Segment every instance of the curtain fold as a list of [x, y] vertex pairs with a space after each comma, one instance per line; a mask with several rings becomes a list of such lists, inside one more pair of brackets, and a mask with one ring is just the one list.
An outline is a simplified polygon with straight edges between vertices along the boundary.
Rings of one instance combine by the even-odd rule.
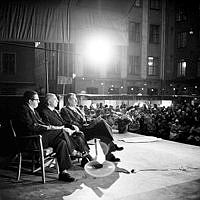
[[36, 1], [34, 2], [26, 0], [28, 1], [16, 1], [0, 2], [0, 40], [17, 41], [34, 41], [55, 42], [67, 42], [67, 0], [45, 1]]
[[[98, 13], [95, 9], [79, 7], [71, 0], [37, 0], [33, 1], [29, 0], [9, 0], [0, 3], [0, 41], [30, 41], [34, 42], [38, 41], [56, 43], [67, 43], [68, 35], [68, 27], [69, 29], [71, 43], [78, 44], [86, 42], [86, 38], [93, 34], [99, 33], [105, 35], [112, 40], [111, 42], [115, 45], [127, 45], [128, 41], [127, 23], [125, 17], [120, 13], [110, 11], [102, 10]], [[69, 14], [69, 27], [68, 24], [68, 5], [70, 5]]]

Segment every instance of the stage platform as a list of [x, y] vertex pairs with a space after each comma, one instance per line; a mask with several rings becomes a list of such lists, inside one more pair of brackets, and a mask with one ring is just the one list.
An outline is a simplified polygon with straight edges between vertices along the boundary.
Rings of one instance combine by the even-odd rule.
[[[200, 200], [200, 147], [191, 145], [183, 144], [157, 138], [144, 136], [133, 133], [118, 134], [115, 130], [114, 135], [115, 143], [124, 147], [123, 151], [113, 153], [122, 160], [116, 164], [116, 170], [110, 176], [99, 178], [92, 177], [82, 170], [72, 171], [72, 174], [77, 178], [76, 182], [70, 183], [58, 182], [56, 174], [51, 172], [47, 173], [46, 185], [41, 183], [41, 177], [39, 176], [23, 173], [20, 182], [16, 182], [16, 172], [11, 170], [1, 169], [0, 172], [0, 200], [23, 200], [28, 199], [37, 200], [41, 199], [60, 200], [87, 200], [85, 199], [97, 200], [182, 200], [190, 199]], [[91, 144], [91, 150], [94, 151], [94, 146]]]

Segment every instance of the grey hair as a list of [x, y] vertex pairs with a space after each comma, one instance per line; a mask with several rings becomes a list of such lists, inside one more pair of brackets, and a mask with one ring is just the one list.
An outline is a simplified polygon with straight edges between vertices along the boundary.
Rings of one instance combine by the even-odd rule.
[[48, 102], [52, 97], [57, 96], [53, 93], [47, 93], [45, 97], [45, 104], [48, 105]]

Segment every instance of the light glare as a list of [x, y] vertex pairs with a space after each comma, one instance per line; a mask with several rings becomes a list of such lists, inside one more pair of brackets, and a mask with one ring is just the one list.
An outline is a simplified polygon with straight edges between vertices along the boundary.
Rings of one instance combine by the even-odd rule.
[[108, 63], [111, 59], [112, 55], [112, 49], [110, 41], [106, 38], [102, 36], [95, 36], [97, 37], [92, 37], [88, 40], [85, 52], [85, 57], [86, 55], [87, 60], [94, 64], [104, 64]]

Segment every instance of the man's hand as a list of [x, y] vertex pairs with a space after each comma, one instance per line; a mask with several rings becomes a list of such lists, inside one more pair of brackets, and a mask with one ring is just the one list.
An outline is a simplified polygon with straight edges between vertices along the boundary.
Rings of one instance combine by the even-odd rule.
[[70, 136], [75, 132], [77, 131], [75, 130], [73, 130], [69, 128], [62, 128], [67, 132], [68, 132]]
[[78, 132], [80, 131], [78, 126], [74, 125], [72, 125], [77, 133]]

